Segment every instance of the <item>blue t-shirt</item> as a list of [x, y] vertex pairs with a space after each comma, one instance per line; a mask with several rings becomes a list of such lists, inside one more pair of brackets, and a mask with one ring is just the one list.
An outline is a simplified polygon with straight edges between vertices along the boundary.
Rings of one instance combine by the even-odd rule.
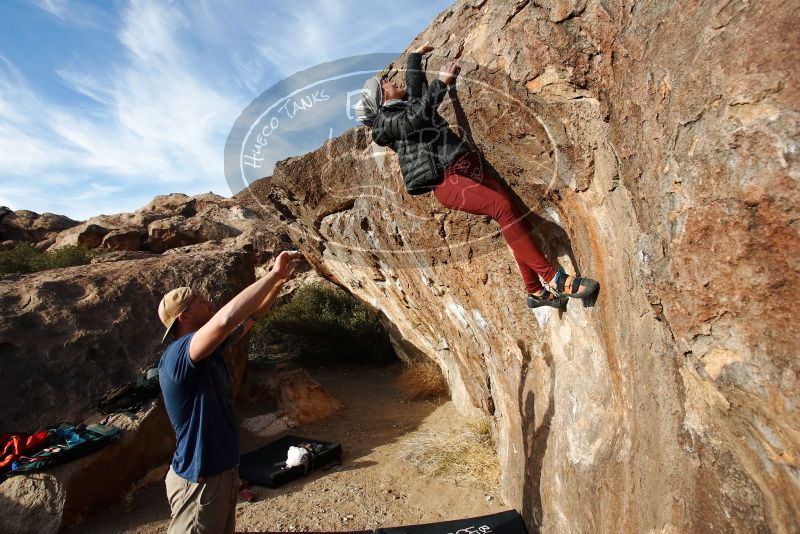
[[176, 435], [176, 450], [172, 462], [172, 466], [177, 475], [196, 483], [199, 477], [211, 477], [237, 466], [239, 462], [239, 436], [233, 409], [231, 378], [223, 357], [223, 351], [227, 340], [217, 347], [212, 354], [198, 362], [193, 362], [189, 355], [189, 346], [194, 333], [189, 333], [170, 344], [164, 352], [159, 363], [159, 379], [166, 409]]

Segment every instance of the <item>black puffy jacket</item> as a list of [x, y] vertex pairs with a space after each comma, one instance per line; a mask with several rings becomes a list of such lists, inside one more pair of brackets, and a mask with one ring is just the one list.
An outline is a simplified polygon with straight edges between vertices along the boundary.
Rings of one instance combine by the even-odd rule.
[[442, 181], [443, 169], [469, 150], [462, 140], [450, 130], [446, 122], [435, 112], [447, 92], [447, 85], [439, 79], [434, 80], [425, 88], [425, 75], [421, 68], [421, 54], [411, 52], [408, 56], [406, 75], [406, 100], [383, 107], [374, 120], [372, 128], [372, 139], [377, 145], [389, 147], [397, 153], [407, 192], [413, 195], [429, 192]]

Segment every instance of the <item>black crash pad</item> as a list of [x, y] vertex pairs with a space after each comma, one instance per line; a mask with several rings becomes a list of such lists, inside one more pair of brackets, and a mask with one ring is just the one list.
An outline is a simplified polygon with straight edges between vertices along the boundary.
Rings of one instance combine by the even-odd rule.
[[518, 512], [514, 510], [510, 510], [502, 512], [479, 517], [418, 525], [375, 529], [375, 534], [497, 534], [527, 534], [526, 528]]
[[[453, 534], [528, 534], [520, 515], [515, 509], [502, 512], [468, 519], [463, 519], [418, 525], [387, 528], [381, 528], [365, 531], [343, 531], [336, 534]], [[283, 532], [266, 531], [258, 534], [286, 534]], [[322, 532], [312, 532], [305, 534], [322, 534]]]
[[322, 446], [321, 451], [312, 457], [309, 472], [334, 461], [341, 461], [342, 448], [341, 444], [288, 435], [281, 438], [263, 447], [240, 456], [239, 476], [253, 484], [275, 489], [306, 474], [306, 468], [302, 465], [289, 468], [283, 467], [287, 458], [287, 453], [290, 446], [298, 446], [302, 443], [317, 444]]

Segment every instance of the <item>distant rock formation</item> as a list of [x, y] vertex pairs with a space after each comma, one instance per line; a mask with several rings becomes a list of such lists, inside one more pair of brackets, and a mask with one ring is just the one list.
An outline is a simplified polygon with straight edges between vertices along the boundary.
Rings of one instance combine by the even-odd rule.
[[236, 200], [209, 193], [190, 197], [180, 192], [156, 197], [146, 206], [135, 212], [95, 216], [84, 222], [74, 221], [64, 216], [47, 213], [41, 215], [25, 210], [13, 211], [0, 207], [0, 244], [9, 249], [17, 241], [34, 242], [39, 249], [55, 250], [70, 245], [91, 249], [99, 248], [114, 251], [145, 251], [159, 254], [171, 249], [213, 241], [216, 249], [245, 250], [255, 254], [256, 263], [263, 263], [290, 244], [280, 229], [276, 216], [270, 215], [260, 217]]
[[436, 48], [428, 68], [433, 77], [442, 61], [459, 57], [463, 67], [455, 96], [446, 98], [440, 113], [475, 143], [490, 171], [508, 184], [526, 208], [546, 252], [569, 270], [587, 273], [603, 285], [593, 309], [572, 300], [566, 313], [527, 310], [517, 267], [492, 221], [443, 209], [432, 196], [405, 195], [395, 155], [372, 145], [366, 128], [354, 128], [311, 154], [279, 163], [269, 181], [243, 193], [265, 213], [281, 212], [293, 240], [321, 274], [352, 291], [385, 317], [397, 349], [408, 357], [427, 356], [440, 363], [459, 408], [493, 415], [499, 438], [503, 494], [508, 504], [521, 510], [532, 532], [790, 532], [800, 530], [799, 334], [794, 296], [800, 291], [798, 217], [799, 54], [797, 9], [778, 1], [700, 3], [599, 1], [461, 1], [438, 16], [409, 49], [428, 41]]
[[39, 214], [28, 210], [21, 210], [13, 211], [6, 207], [0, 205], [0, 242], [11, 241], [21, 241], [38, 242], [53, 238], [60, 232], [75, 226], [81, 223], [65, 216], [48, 213]]

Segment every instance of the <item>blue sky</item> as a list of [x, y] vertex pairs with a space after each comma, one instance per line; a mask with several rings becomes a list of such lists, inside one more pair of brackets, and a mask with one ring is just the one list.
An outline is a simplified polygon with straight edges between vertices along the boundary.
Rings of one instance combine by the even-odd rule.
[[[360, 54], [402, 51], [452, 0], [372, 1], [365, 0], [275, 1], [145, 0], [94, 2], [58, 0], [7, 0], [0, 3], [0, 205], [40, 212], [49, 211], [82, 220], [101, 213], [132, 211], [146, 204], [155, 195], [176, 192], [194, 194], [210, 191], [227, 196], [231, 193], [223, 172], [224, 143], [236, 119], [251, 101], [271, 86], [297, 72], [325, 62]], [[285, 157], [305, 151], [287, 145]]]

